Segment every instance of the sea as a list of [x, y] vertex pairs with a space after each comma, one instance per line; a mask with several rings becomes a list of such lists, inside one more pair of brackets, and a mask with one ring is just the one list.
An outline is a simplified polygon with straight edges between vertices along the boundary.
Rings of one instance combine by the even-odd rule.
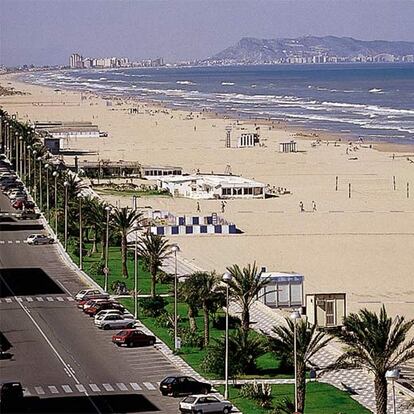
[[371, 141], [383, 141], [395, 143], [414, 144], [414, 64], [349, 64], [345, 65], [284, 65], [144, 68], [75, 70], [34, 72], [23, 75], [25, 81], [61, 89], [77, 89], [101, 94], [140, 98], [144, 100], [161, 102], [169, 107], [200, 111], [205, 110], [242, 118], [258, 118], [288, 121], [294, 126], [341, 133]]

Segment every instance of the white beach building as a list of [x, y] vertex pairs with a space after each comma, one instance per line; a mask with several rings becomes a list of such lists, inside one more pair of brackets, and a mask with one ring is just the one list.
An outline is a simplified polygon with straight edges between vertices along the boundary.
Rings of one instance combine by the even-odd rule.
[[265, 191], [266, 185], [262, 183], [249, 179], [235, 175], [217, 174], [196, 174], [192, 175], [187, 175], [159, 177], [158, 181], [160, 188], [168, 190], [174, 197], [184, 197], [196, 199], [215, 199], [238, 198], [265, 198]]

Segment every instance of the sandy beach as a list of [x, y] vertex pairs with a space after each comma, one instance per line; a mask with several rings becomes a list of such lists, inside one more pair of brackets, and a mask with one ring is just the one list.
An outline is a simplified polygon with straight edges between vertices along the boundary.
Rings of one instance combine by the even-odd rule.
[[[108, 105], [109, 100], [84, 93], [61, 91], [20, 83], [8, 75], [0, 77], [0, 85], [14, 88], [29, 94], [0, 97], [0, 106], [23, 121], [90, 121], [109, 133], [108, 137], [96, 139], [77, 139], [70, 143], [70, 148], [87, 150], [91, 153], [80, 156], [79, 161], [104, 159], [137, 161], [145, 165], [170, 165], [182, 167], [186, 173], [196, 171], [222, 173], [229, 167], [232, 172], [273, 186], [286, 188], [290, 193], [276, 198], [261, 200], [229, 200], [223, 216], [244, 232], [238, 235], [211, 235], [175, 236], [173, 240], [180, 245], [182, 256], [204, 269], [221, 272], [228, 266], [237, 263], [241, 266], [254, 261], [272, 271], [294, 271], [304, 275], [306, 293], [325, 292], [346, 292], [348, 313], [366, 307], [377, 310], [384, 303], [390, 313], [414, 318], [414, 147], [388, 144], [349, 146], [345, 140], [334, 144], [338, 137], [319, 136], [321, 143], [312, 147], [313, 137], [297, 136], [294, 129], [280, 124], [260, 126], [261, 138], [265, 146], [252, 148], [225, 148], [225, 127], [233, 124], [233, 133], [253, 130], [255, 126], [198, 112], [189, 113], [126, 99], [111, 99], [112, 105]], [[139, 199], [139, 205], [170, 211], [175, 214], [196, 213], [196, 201], [182, 198], [148, 198]], [[279, 154], [279, 141], [297, 140], [299, 153]], [[220, 200], [200, 200], [201, 213], [220, 212]], [[131, 205], [130, 197], [112, 197], [107, 198], [113, 203]], [[299, 201], [304, 203], [306, 212], [300, 212]], [[129, 114], [131, 107], [138, 108], [138, 114]], [[312, 212], [312, 200], [317, 204], [317, 210]], [[407, 198], [407, 182], [411, 193]], [[347, 147], [356, 148], [347, 154]], [[73, 164], [73, 157], [68, 157], [69, 164]], [[394, 176], [397, 189], [392, 188]], [[338, 191], [334, 189], [338, 176]], [[348, 193], [351, 183], [351, 199]]]

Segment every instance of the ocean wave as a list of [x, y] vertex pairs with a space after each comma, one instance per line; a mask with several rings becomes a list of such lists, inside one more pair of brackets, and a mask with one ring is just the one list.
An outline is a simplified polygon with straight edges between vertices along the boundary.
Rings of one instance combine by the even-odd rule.
[[236, 84], [232, 82], [231, 82], [221, 82], [221, 85], [224, 86], [232, 86]]
[[195, 83], [191, 81], [185, 80], [183, 81], [179, 80], [175, 82], [177, 83], [175, 84], [190, 85], [194, 85]]
[[383, 90], [379, 88], [373, 88], [368, 91], [371, 93], [383, 93]]

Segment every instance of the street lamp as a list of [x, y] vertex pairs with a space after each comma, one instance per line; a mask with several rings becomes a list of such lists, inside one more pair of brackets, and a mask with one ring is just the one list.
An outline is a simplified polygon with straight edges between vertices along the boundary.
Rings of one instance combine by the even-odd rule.
[[178, 348], [178, 326], [177, 305], [177, 282], [178, 278], [177, 271], [177, 252], [179, 252], [180, 251], [179, 246], [175, 244], [171, 247], [171, 251], [174, 253], [175, 261], [175, 268], [174, 289], [174, 350], [176, 351]]
[[385, 377], [389, 380], [393, 381], [392, 382], [392, 388], [393, 406], [393, 414], [396, 414], [396, 402], [395, 385], [395, 381], [399, 379], [400, 377], [400, 369], [395, 368], [395, 369], [390, 370], [386, 371]]
[[49, 200], [50, 202], [49, 195], [49, 165], [48, 163], [44, 165], [46, 172], [46, 203], [47, 217], [48, 223], [50, 220], [50, 205]]
[[133, 228], [135, 235], [134, 261], [134, 316], [136, 320], [138, 317], [138, 231], [140, 228], [139, 224], [136, 221], [133, 227]]
[[19, 160], [19, 144], [18, 137], [18, 133], [16, 130], [15, 135], [14, 141], [15, 147], [15, 170], [18, 174]]
[[22, 155], [23, 151], [23, 137], [20, 135], [18, 139], [18, 153], [19, 155], [18, 168], [19, 175], [22, 179], [23, 171], [23, 159]]
[[225, 272], [222, 278], [226, 286], [226, 308], [225, 331], [225, 385], [224, 398], [227, 399], [228, 397], [228, 380], [229, 350], [229, 284], [232, 280], [232, 276], [230, 272]]
[[108, 276], [109, 270], [108, 265], [109, 245], [109, 220], [111, 208], [110, 206], [106, 206], [105, 209], [107, 213], [106, 218], [106, 234], [105, 255], [105, 265], [104, 272], [105, 276], [104, 287], [104, 291], [107, 292], [108, 288]]
[[67, 242], [68, 222], [68, 189], [69, 183], [70, 182], [66, 181], [64, 183], [64, 193], [65, 191], [64, 198], [64, 221], [65, 219], [64, 226], [64, 248], [66, 252], [67, 246]]
[[43, 209], [42, 190], [42, 170], [41, 172], [42, 164], [42, 159], [40, 156], [36, 158], [39, 162], [39, 205], [41, 212]]
[[296, 321], [301, 318], [301, 315], [299, 311], [296, 310], [291, 313], [290, 317], [293, 321], [294, 325], [294, 371], [295, 385], [294, 389], [295, 397], [295, 412], [299, 411], [298, 410], [298, 402], [297, 381], [297, 334]]
[[82, 242], [82, 195], [79, 193], [77, 196], [79, 200], [79, 269], [82, 270], [83, 268], [83, 261]]
[[54, 200], [55, 218], [55, 234], [57, 238], [58, 236], [58, 224], [57, 226], [58, 220], [57, 222], [58, 210], [57, 206], [58, 194], [57, 181], [58, 173], [59, 172], [55, 171], [51, 174], [54, 176]]

